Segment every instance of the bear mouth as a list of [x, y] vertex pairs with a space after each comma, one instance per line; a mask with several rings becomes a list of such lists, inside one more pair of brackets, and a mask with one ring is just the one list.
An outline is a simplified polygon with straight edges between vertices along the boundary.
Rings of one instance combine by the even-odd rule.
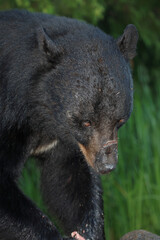
[[108, 174], [114, 170], [115, 170], [116, 166], [116, 165], [105, 164], [107, 165], [102, 167], [101, 166], [99, 167], [96, 166], [94, 169], [97, 173], [103, 175]]

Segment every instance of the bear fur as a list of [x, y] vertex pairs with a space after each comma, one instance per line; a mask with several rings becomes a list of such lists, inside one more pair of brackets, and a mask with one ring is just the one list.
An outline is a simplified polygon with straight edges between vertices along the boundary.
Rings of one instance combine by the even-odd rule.
[[[104, 225], [102, 193], [99, 174], [107, 173], [115, 168], [117, 161], [117, 131], [128, 119], [132, 111], [133, 95], [133, 86], [129, 63], [136, 53], [138, 34], [134, 25], [128, 25], [121, 36], [116, 40], [99, 29], [86, 23], [77, 20], [37, 13], [31, 13], [24, 11], [13, 10], [0, 13], [0, 30], [1, 34], [0, 43], [0, 239], [7, 240], [46, 240], [71, 239], [71, 233], [76, 231], [87, 240], [104, 240]], [[35, 156], [40, 163], [42, 171], [41, 177], [43, 194], [51, 214], [55, 215], [63, 227], [66, 237], [62, 237], [47, 217], [21, 192], [16, 183], [23, 167], [29, 156]]]

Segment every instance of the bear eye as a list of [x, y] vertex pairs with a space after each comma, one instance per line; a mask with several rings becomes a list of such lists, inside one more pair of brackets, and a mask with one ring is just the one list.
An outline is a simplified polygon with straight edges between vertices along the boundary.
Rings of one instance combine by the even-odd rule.
[[125, 119], [120, 119], [117, 123], [116, 125], [118, 130], [121, 126], [122, 128], [122, 126], [125, 122]]
[[87, 120], [85, 121], [83, 121], [82, 125], [85, 127], [90, 127], [91, 125], [91, 121]]

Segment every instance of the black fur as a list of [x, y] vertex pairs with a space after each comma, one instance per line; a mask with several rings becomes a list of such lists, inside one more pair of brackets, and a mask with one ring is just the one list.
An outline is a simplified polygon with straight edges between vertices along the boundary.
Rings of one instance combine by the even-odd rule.
[[[42, 169], [42, 189], [51, 213], [59, 219], [69, 240], [71, 232], [76, 231], [86, 239], [95, 240], [104, 240], [104, 229], [102, 195], [99, 173], [106, 173], [115, 167], [117, 151], [117, 130], [128, 118], [132, 110], [132, 96], [133, 88], [129, 65], [129, 60], [134, 57], [138, 36], [136, 29], [132, 24], [128, 26], [121, 37], [117, 41], [97, 28], [79, 21], [63, 17], [56, 17], [48, 15], [15, 10], [0, 13], [0, 30], [1, 34], [0, 43], [0, 239], [7, 240], [30, 240], [57, 240], [62, 238], [54, 226], [49, 220], [18, 188], [16, 183], [25, 162], [30, 155], [34, 155], [41, 163]], [[54, 142], [56, 147], [51, 147]]]

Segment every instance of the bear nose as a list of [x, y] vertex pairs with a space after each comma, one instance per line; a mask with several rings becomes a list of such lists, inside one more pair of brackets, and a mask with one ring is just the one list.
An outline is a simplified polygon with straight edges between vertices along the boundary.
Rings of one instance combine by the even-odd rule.
[[115, 169], [117, 164], [118, 158], [118, 141], [116, 140], [109, 140], [111, 141], [106, 141], [108, 142], [104, 144], [102, 149], [101, 150], [98, 154], [97, 157], [96, 166], [99, 173], [104, 174], [108, 173]]
[[117, 141], [115, 140], [111, 141], [109, 141], [107, 145], [106, 143], [104, 146], [105, 154], [108, 155], [112, 154], [117, 153], [118, 145]]
[[100, 161], [96, 163], [98, 164], [96, 165], [97, 169], [100, 174], [106, 174], [112, 171], [116, 168], [117, 160], [116, 161], [114, 157], [113, 159], [111, 155], [111, 158], [109, 157], [105, 154], [106, 155], [103, 155]]

